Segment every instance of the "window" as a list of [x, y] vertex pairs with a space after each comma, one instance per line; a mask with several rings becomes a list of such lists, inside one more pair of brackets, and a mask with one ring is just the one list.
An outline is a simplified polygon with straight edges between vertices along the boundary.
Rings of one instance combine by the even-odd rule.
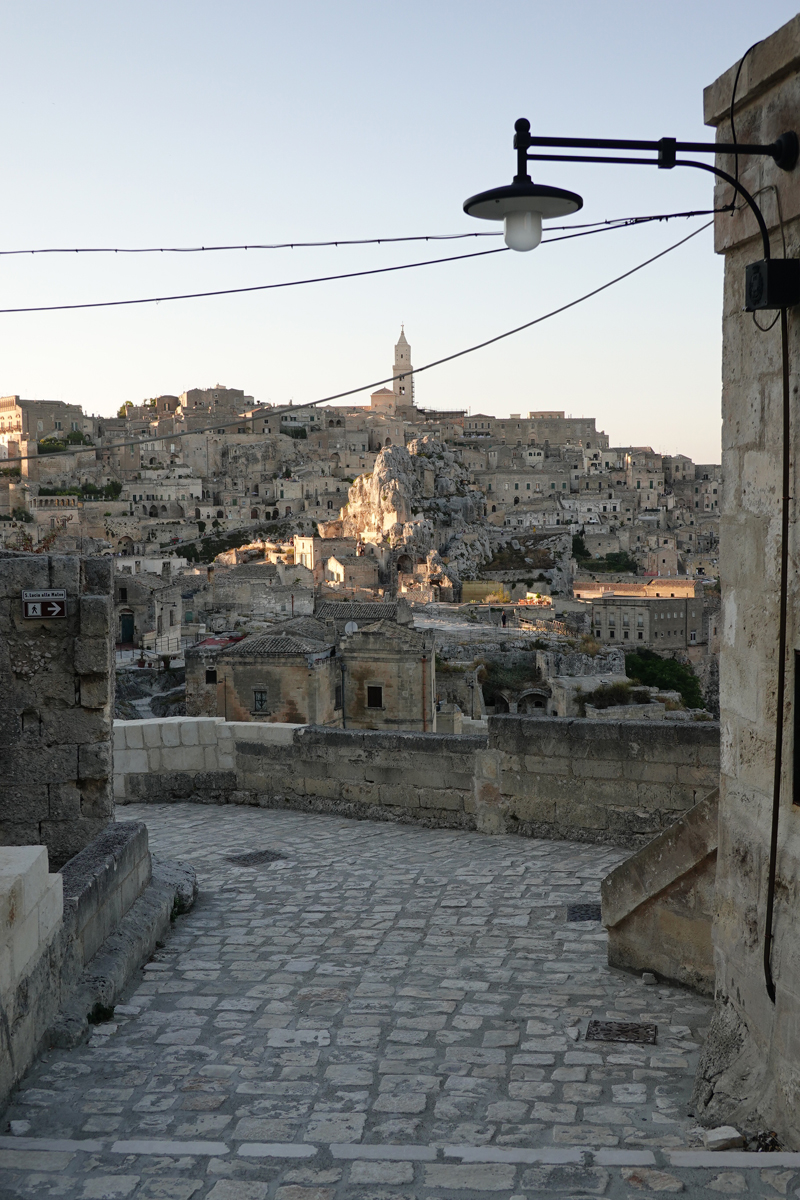
[[335, 685], [334, 710], [342, 710], [342, 685], [340, 683]]
[[268, 712], [268, 694], [266, 690], [254, 690], [254, 712]]
[[217, 673], [216, 668], [207, 668], [205, 671], [205, 680], [206, 684], [217, 684]]
[[374, 709], [383, 709], [383, 690], [382, 686], [370, 685], [367, 688], [367, 708]]
[[127, 593], [127, 588], [119, 588], [119, 601], [125, 603], [126, 603], [128, 598]]
[[643, 640], [643, 631], [638, 631], [637, 636], [638, 640]]
[[55, 420], [54, 423], [54, 427], [57, 431], [62, 429], [62, 425], [60, 420]]
[[598, 627], [595, 630], [595, 637], [600, 639], [601, 635], [601, 631]]

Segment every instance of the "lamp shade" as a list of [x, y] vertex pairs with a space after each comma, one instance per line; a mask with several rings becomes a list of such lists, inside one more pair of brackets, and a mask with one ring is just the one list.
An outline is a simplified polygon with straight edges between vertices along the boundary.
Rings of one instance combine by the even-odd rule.
[[463, 207], [466, 214], [478, 218], [492, 220], [504, 220], [511, 212], [537, 212], [543, 219], [562, 217], [578, 211], [583, 205], [582, 197], [566, 190], [525, 181], [496, 188], [476, 194], [465, 201]]

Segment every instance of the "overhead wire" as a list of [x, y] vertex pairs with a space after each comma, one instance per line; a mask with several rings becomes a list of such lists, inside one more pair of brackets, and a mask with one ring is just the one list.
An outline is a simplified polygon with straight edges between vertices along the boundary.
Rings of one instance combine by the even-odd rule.
[[[432, 234], [385, 237], [362, 239], [341, 239], [322, 241], [298, 241], [279, 243], [251, 243], [173, 247], [55, 247], [19, 249], [0, 249], [0, 256], [26, 256], [56, 254], [119, 254], [126, 255], [149, 254], [182, 254], [230, 251], [269, 250], [315, 248], [335, 248], [349, 246], [376, 245], [414, 242], [447, 241], [474, 238], [492, 238], [504, 236], [501, 230], [473, 231], [452, 234]], [[587, 229], [597, 227], [635, 224], [704, 215], [710, 215], [715, 209], [606, 219], [600, 221], [548, 227], [552, 231]]]
[[[503, 246], [492, 249], [392, 266], [275, 283], [130, 299], [0, 308], [0, 315], [78, 310], [141, 305], [258, 292], [389, 273], [421, 267], [504, 253], [509, 247]], [[582, 227], [567, 226], [551, 227], [557, 230], [572, 230], [562, 237], [543, 237], [542, 245], [603, 232], [608, 232], [652, 221], [665, 221], [676, 217], [687, 218], [709, 214], [716, 210], [700, 210], [689, 212], [610, 220]]]
[[[53, 451], [48, 456], [72, 456], [93, 451], [103, 452], [135, 446], [141, 446], [143, 442], [173, 440], [192, 435], [216, 432], [249, 421], [328, 403], [368, 391], [394, 381], [394, 375], [373, 382], [297, 405], [261, 407], [230, 421], [217, 421], [207, 427], [173, 433], [149, 434], [144, 437], [97, 446], [67, 447], [62, 451]], [[405, 374], [416, 375], [460, 358], [511, 337], [575, 307], [630, 277], [689, 242], [712, 225], [714, 221], [706, 223], [675, 243], [605, 283], [562, 305], [540, 316], [485, 340], [419, 367], [409, 369]], [[16, 463], [38, 457], [35, 455], [22, 455], [5, 461]]]

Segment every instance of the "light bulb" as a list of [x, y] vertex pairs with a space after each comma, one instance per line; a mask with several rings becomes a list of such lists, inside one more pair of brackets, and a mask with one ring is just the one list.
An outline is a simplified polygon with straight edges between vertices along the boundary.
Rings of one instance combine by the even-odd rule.
[[534, 249], [540, 244], [542, 236], [542, 218], [541, 213], [528, 211], [514, 211], [504, 217], [504, 238], [507, 246], [516, 251], [528, 251]]

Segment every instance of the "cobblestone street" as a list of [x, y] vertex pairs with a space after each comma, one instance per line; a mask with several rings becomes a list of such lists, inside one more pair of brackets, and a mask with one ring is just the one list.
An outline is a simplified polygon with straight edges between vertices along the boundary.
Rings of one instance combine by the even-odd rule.
[[[127, 807], [121, 817], [147, 821], [154, 855], [192, 862], [201, 893], [107, 1023], [96, 1026], [88, 1045], [48, 1053], [27, 1075], [8, 1112], [0, 1141], [0, 1197], [157, 1200], [393, 1200], [457, 1197], [640, 1196], [656, 1191], [739, 1197], [792, 1195], [800, 1177], [773, 1157], [774, 1169], [735, 1169], [735, 1156], [716, 1155], [708, 1168], [686, 1106], [710, 1004], [679, 988], [646, 985], [605, 965], [605, 933], [597, 921], [567, 921], [567, 904], [598, 901], [600, 879], [626, 854], [606, 847], [501, 837], [249, 808], [178, 806]], [[589, 1018], [657, 1023], [655, 1046], [585, 1041]], [[269, 850], [283, 856], [256, 866], [236, 865], [230, 857]]]

